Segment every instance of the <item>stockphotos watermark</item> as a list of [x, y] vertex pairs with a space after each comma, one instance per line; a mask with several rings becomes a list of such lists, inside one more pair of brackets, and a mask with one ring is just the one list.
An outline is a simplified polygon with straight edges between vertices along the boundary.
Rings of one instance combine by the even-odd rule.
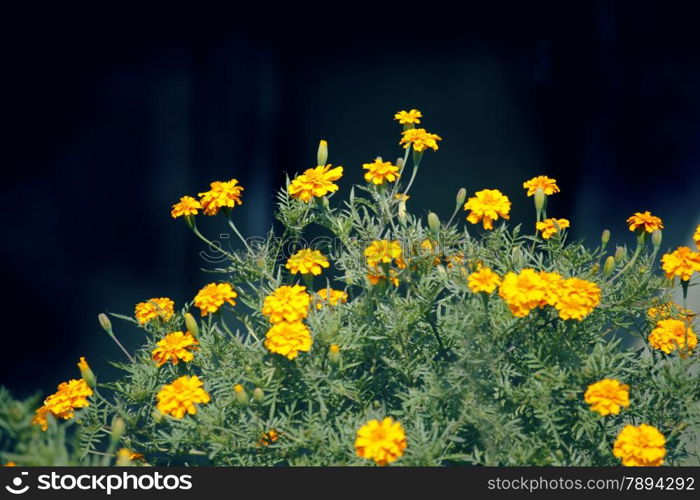
[[114, 492], [127, 491], [155, 491], [170, 492], [191, 490], [193, 486], [191, 474], [165, 473], [158, 471], [139, 472], [127, 471], [92, 472], [88, 473], [72, 472], [68, 467], [65, 473], [59, 469], [46, 473], [40, 473], [31, 477], [28, 471], [19, 471], [5, 486], [5, 490], [9, 493], [19, 496], [31, 491], [62, 492], [74, 492], [79, 491], [110, 494]]

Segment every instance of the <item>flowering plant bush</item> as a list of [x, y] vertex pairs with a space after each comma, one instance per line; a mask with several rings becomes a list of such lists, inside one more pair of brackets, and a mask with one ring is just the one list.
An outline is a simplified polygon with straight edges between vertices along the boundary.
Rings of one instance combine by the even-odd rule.
[[[340, 186], [344, 167], [329, 165], [327, 144], [321, 140], [316, 166], [296, 176], [279, 192], [276, 216], [282, 230], [257, 241], [244, 239], [233, 223], [245, 190], [236, 180], [212, 183], [209, 191], [181, 198], [170, 213], [224, 258], [214, 270], [219, 276], [183, 304], [162, 296], [137, 303], [134, 317], [111, 314], [143, 332], [144, 347], [131, 354], [120, 345], [109, 317], [100, 314], [100, 324], [124, 352], [127, 361], [115, 363], [125, 374], [114, 382], [98, 382], [84, 358], [79, 363], [81, 378], [62, 383], [45, 401], [12, 401], [7, 391], [0, 393], [3, 458], [23, 464], [105, 463], [171, 465], [619, 465], [698, 464], [697, 434], [700, 427], [700, 384], [693, 313], [670, 299], [677, 285], [685, 298], [700, 266], [700, 252], [683, 246], [659, 259], [663, 222], [649, 212], [633, 214], [626, 223], [638, 240], [632, 254], [623, 245], [609, 252], [610, 231], [593, 247], [567, 240], [568, 219], [548, 217], [550, 197], [562, 195], [556, 181], [543, 175], [524, 182], [522, 196], [533, 197], [535, 209], [531, 227], [508, 227], [511, 199], [496, 188], [481, 189], [468, 198], [465, 188], [458, 191], [454, 213], [444, 222], [431, 212], [426, 219], [411, 213], [409, 193], [424, 158], [439, 150], [440, 137], [420, 128], [419, 110], [397, 112], [404, 155], [393, 163], [379, 157], [364, 164], [366, 185]], [[225, 250], [213, 244], [198, 229], [197, 218], [216, 215], [242, 239], [241, 250]], [[303, 237], [315, 225], [326, 236], [308, 244]], [[700, 246], [700, 227], [694, 238]]]

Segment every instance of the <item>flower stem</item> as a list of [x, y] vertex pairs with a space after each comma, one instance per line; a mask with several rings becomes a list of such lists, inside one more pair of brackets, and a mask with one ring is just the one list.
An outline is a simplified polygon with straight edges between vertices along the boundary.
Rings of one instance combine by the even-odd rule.
[[233, 230], [234, 232], [239, 238], [243, 243], [246, 249], [250, 252], [252, 252], [252, 251], [246, 240], [245, 240], [233, 222], [230, 218], [226, 218], [229, 225]]

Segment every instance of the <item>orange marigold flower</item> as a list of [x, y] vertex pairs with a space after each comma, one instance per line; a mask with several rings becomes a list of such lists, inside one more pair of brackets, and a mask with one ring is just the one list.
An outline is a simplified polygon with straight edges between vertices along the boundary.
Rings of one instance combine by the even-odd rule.
[[156, 362], [158, 368], [170, 360], [174, 365], [178, 364], [180, 360], [187, 363], [195, 357], [191, 351], [197, 349], [198, 341], [188, 332], [177, 331], [169, 334], [157, 343], [157, 347], [152, 352], [152, 359]]
[[628, 218], [627, 222], [629, 225], [629, 230], [632, 231], [639, 229], [648, 233], [650, 233], [664, 228], [662, 221], [659, 217], [653, 216], [648, 210], [642, 213], [638, 212]]
[[377, 158], [374, 162], [363, 164], [363, 169], [368, 170], [364, 175], [365, 180], [376, 185], [380, 185], [386, 182], [394, 182], [399, 176], [399, 168], [390, 162], [384, 162], [381, 158]]
[[493, 292], [502, 282], [501, 278], [489, 268], [484, 267], [472, 273], [468, 276], [468, 286], [473, 293], [483, 292], [489, 294]]
[[273, 325], [268, 331], [265, 338], [264, 345], [270, 352], [282, 355], [291, 360], [296, 358], [301, 351], [306, 352], [310, 351], [313, 341], [309, 329], [302, 322], [296, 322], [292, 323], [284, 321]]
[[317, 291], [317, 296], [319, 300], [316, 305], [319, 310], [323, 308], [324, 304], [334, 306], [341, 304], [347, 303], [348, 297], [347, 293], [343, 291], [325, 288]]
[[402, 426], [399, 421], [395, 421], [390, 417], [386, 417], [381, 421], [374, 419], [369, 421], [358, 430], [355, 443], [356, 452], [359, 457], [373, 460], [378, 466], [384, 466], [393, 462], [403, 455], [407, 445], [406, 435]]
[[471, 212], [467, 217], [467, 221], [473, 224], [477, 224], [478, 222], [482, 221], [484, 229], [489, 230], [493, 229], [493, 221], [501, 217], [505, 219], [509, 219], [509, 212], [511, 208], [511, 201], [497, 189], [485, 189], [475, 193], [475, 196], [468, 199], [464, 206], [464, 210], [471, 210]]
[[569, 278], [561, 282], [556, 292], [556, 301], [554, 306], [559, 312], [560, 319], [575, 319], [579, 321], [583, 320], [600, 302], [601, 291], [597, 284], [589, 281], [577, 278]]
[[542, 175], [541, 176], [537, 176], [523, 183], [523, 188], [527, 189], [527, 196], [532, 196], [536, 193], [537, 189], [542, 189], [545, 195], [550, 195], [561, 192], [560, 191], [555, 179]]
[[258, 443], [262, 446], [268, 446], [276, 442], [279, 438], [279, 433], [275, 429], [271, 429], [263, 434]]
[[655, 427], [646, 424], [642, 424], [637, 427], [630, 425], [626, 425], [618, 435], [613, 448], [613, 455], [622, 460], [622, 465], [627, 466], [658, 466], [662, 465], [666, 454], [665, 445], [665, 438]]
[[402, 259], [402, 251], [400, 243], [395, 240], [375, 240], [365, 249], [364, 254], [370, 267], [377, 267], [378, 264], [383, 263], [391, 263], [393, 259]]
[[84, 379], [73, 379], [58, 385], [57, 392], [45, 398], [43, 406], [36, 410], [32, 423], [36, 425], [40, 425], [43, 431], [46, 431], [48, 427], [47, 415], [50, 414], [57, 418], [61, 418], [65, 420], [72, 418], [74, 415], [74, 410], [89, 406], [87, 398], [93, 395], [93, 391]]
[[[387, 279], [386, 275], [375, 269], [374, 269], [367, 273], [367, 277], [370, 283], [374, 286], [378, 284], [382, 281]], [[389, 272], [388, 280], [390, 281], [393, 286], [398, 287], [400, 282], [396, 271], [392, 269]]]
[[536, 230], [542, 232], [543, 239], [548, 239], [561, 230], [570, 227], [570, 222], [566, 219], [549, 218], [536, 223]]
[[550, 272], [540, 271], [539, 275], [542, 280], [542, 284], [544, 288], [544, 296], [539, 305], [541, 307], [548, 305], [553, 307], [556, 303], [558, 298], [557, 294], [561, 283], [562, 283], [563, 279], [561, 275], [555, 272]]
[[342, 177], [343, 171], [343, 167], [340, 166], [332, 169], [330, 164], [325, 166], [318, 166], [314, 168], [307, 169], [303, 174], [299, 175], [289, 184], [288, 191], [289, 195], [304, 202], [308, 202], [315, 197], [322, 197], [339, 189], [337, 185], [333, 183]]
[[686, 321], [690, 321], [696, 315], [692, 310], [683, 308], [680, 305], [673, 302], [668, 302], [666, 303], [662, 303], [652, 307], [647, 310], [647, 315], [649, 319], [656, 322], [665, 319], [678, 319]]
[[286, 285], [278, 288], [264, 299], [262, 311], [263, 315], [267, 316], [269, 320], [272, 324], [283, 322], [298, 322], [307, 317], [311, 299], [310, 295], [306, 291], [306, 287], [299, 285], [288, 286]]
[[203, 382], [197, 375], [189, 376], [185, 375], [178, 378], [170, 384], [163, 386], [156, 396], [157, 402], [157, 408], [163, 415], [170, 415], [174, 418], [181, 419], [187, 414], [193, 415], [197, 413], [197, 409], [196, 404], [205, 404], [210, 402], [211, 398], [209, 394], [203, 389]]
[[604, 416], [611, 414], [618, 415], [622, 407], [627, 407], [630, 405], [629, 396], [629, 386], [614, 379], [603, 379], [593, 384], [589, 385], [584, 395], [585, 402], [590, 405], [590, 409]]
[[14, 467], [18, 465], [16, 463], [12, 461], [9, 461], [2, 465], [5, 467]]
[[182, 216], [197, 215], [199, 210], [203, 208], [199, 201], [194, 198], [190, 196], [184, 196], [180, 198], [180, 201], [172, 206], [171, 214], [172, 218], [177, 218]]
[[136, 304], [135, 311], [135, 317], [140, 324], [145, 324], [155, 318], [161, 319], [164, 321], [168, 321], [174, 314], [174, 302], [168, 298], [162, 297], [160, 298], [152, 298], [147, 301]]
[[693, 239], [695, 244], [699, 251], [700, 249], [700, 225], [698, 225], [693, 236]]
[[418, 110], [412, 109], [408, 111], [403, 110], [398, 112], [394, 115], [394, 119], [398, 121], [401, 124], [419, 124], [422, 113]]
[[414, 151], [421, 152], [428, 148], [430, 148], [437, 152], [438, 146], [437, 142], [443, 139], [439, 136], [433, 133], [429, 133], [423, 128], [418, 129], [414, 128], [405, 130], [402, 133], [402, 137], [399, 144], [402, 144], [405, 149], [412, 145]]
[[661, 260], [663, 269], [668, 279], [672, 278], [678, 275], [682, 281], [689, 281], [694, 271], [700, 272], [700, 252], [694, 252], [689, 247], [681, 246], [671, 253], [663, 256]]
[[201, 316], [205, 316], [217, 312], [225, 302], [233, 306], [237, 303], [234, 300], [238, 295], [231, 285], [227, 283], [210, 283], [200, 290], [194, 298], [194, 305], [201, 310]]
[[499, 295], [506, 303], [509, 307], [512, 313], [517, 317], [523, 317], [528, 315], [531, 310], [538, 306], [545, 299], [546, 285], [539, 273], [532, 269], [525, 268], [518, 274], [513, 272], [509, 272], [505, 275], [499, 288]]
[[330, 265], [327, 258], [318, 250], [305, 249], [301, 249], [288, 259], [285, 266], [293, 274], [298, 274], [296, 273], [307, 274], [320, 275], [322, 271], [322, 268], [328, 268]]
[[219, 210], [223, 208], [235, 208], [236, 205], [242, 205], [241, 194], [244, 188], [238, 184], [237, 179], [232, 179], [226, 182], [215, 181], [210, 184], [211, 189], [207, 192], [199, 193], [200, 198], [200, 202], [204, 210], [204, 214], [211, 216], [218, 214]]
[[671, 353], [677, 349], [684, 350], [693, 350], [697, 345], [697, 338], [693, 330], [686, 322], [676, 319], [665, 319], [657, 322], [656, 326], [648, 336], [648, 340], [651, 346], [655, 349], [660, 350], [667, 354]]

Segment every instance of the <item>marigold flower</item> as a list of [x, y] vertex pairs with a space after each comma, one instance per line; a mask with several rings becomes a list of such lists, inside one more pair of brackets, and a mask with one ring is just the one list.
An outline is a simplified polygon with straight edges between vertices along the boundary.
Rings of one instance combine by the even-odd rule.
[[640, 230], [648, 233], [652, 233], [656, 230], [663, 229], [663, 224], [660, 218], [652, 215], [649, 211], [642, 212], [644, 213], [638, 212], [628, 218], [627, 221], [630, 231], [634, 231], [640, 228]]
[[395, 240], [375, 240], [365, 249], [364, 254], [367, 260], [368, 266], [376, 268], [379, 263], [391, 263], [393, 259], [402, 259], [402, 251], [400, 243]]
[[311, 299], [310, 295], [306, 291], [306, 287], [299, 285], [288, 286], [286, 285], [278, 288], [264, 299], [262, 311], [263, 315], [267, 316], [270, 322], [274, 324], [282, 322], [298, 322], [307, 317]]
[[330, 265], [327, 258], [318, 250], [305, 249], [301, 249], [288, 259], [285, 267], [293, 274], [301, 273], [302, 274], [307, 274], [320, 275], [322, 271], [322, 268], [328, 268]]
[[410, 199], [410, 195], [399, 193], [395, 195], [395, 199], [401, 202], [405, 202], [409, 200]]
[[170, 384], [163, 386], [156, 396], [157, 402], [157, 408], [163, 415], [170, 415], [174, 418], [181, 419], [187, 414], [193, 415], [197, 413], [197, 408], [194, 404], [205, 404], [210, 402], [211, 398], [209, 394], [203, 389], [203, 382], [197, 375], [189, 376], [185, 375], [178, 378]]
[[284, 321], [279, 323], [274, 324], [268, 331], [265, 338], [264, 345], [270, 352], [282, 355], [291, 360], [296, 358], [300, 351], [306, 352], [310, 351], [313, 341], [309, 329], [302, 322], [288, 322]]
[[241, 194], [244, 188], [238, 184], [237, 179], [232, 179], [226, 182], [215, 181], [210, 184], [211, 189], [208, 192], [198, 193], [200, 197], [200, 202], [204, 210], [204, 214], [211, 216], [216, 215], [223, 208], [235, 208], [236, 205], [242, 205]]
[[289, 195], [304, 202], [308, 202], [315, 197], [322, 197], [339, 189], [337, 185], [333, 183], [342, 177], [343, 171], [343, 167], [340, 166], [332, 169], [330, 164], [325, 166], [318, 166], [314, 168], [307, 169], [303, 174], [297, 176], [289, 185], [288, 191]]
[[505, 275], [499, 288], [499, 295], [506, 303], [509, 307], [512, 313], [517, 317], [523, 317], [528, 315], [531, 310], [540, 305], [545, 298], [546, 285], [541, 276], [533, 269], [525, 268], [518, 274], [513, 272], [509, 272]]
[[[382, 281], [387, 279], [386, 275], [375, 269], [367, 273], [367, 277], [370, 283], [374, 286], [378, 284]], [[391, 268], [388, 279], [394, 287], [398, 287], [400, 282], [397, 276], [397, 272]]]
[[169, 334], [157, 343], [157, 347], [152, 352], [152, 359], [156, 362], [158, 368], [170, 360], [174, 365], [178, 364], [180, 360], [184, 362], [189, 362], [195, 357], [191, 351], [197, 349], [198, 341], [188, 332], [177, 331]]
[[225, 302], [233, 306], [237, 303], [234, 300], [238, 295], [231, 285], [227, 283], [210, 283], [200, 290], [194, 298], [194, 305], [201, 310], [201, 316], [205, 316], [217, 312]]
[[539, 306], [543, 307], [547, 305], [554, 306], [558, 299], [558, 293], [561, 282], [562, 283], [563, 279], [561, 275], [555, 272], [550, 272], [540, 271], [539, 275], [542, 280], [542, 284], [544, 288], [544, 297], [540, 302]]
[[665, 445], [665, 438], [655, 427], [646, 424], [642, 424], [637, 427], [630, 425], [626, 425], [618, 435], [613, 448], [613, 455], [622, 460], [622, 465], [627, 466], [658, 466], [662, 465], [666, 454]]
[[618, 415], [622, 407], [627, 407], [630, 405], [629, 396], [629, 386], [614, 379], [603, 379], [593, 384], [589, 385], [584, 395], [585, 402], [590, 405], [590, 409], [604, 416], [611, 414]]
[[699, 251], [700, 249], [700, 225], [698, 225], [693, 236], [693, 239], [695, 244]]
[[394, 119], [397, 120], [401, 124], [419, 124], [422, 113], [418, 110], [412, 109], [408, 111], [403, 110], [398, 112], [394, 115]]
[[485, 293], [490, 294], [501, 284], [502, 280], [498, 275], [489, 268], [484, 267], [472, 273], [468, 277], [468, 286], [473, 293], [485, 292]]
[[566, 219], [549, 218], [536, 223], [536, 230], [542, 232], [543, 239], [548, 239], [561, 230], [570, 227], [570, 222]]
[[694, 271], [700, 272], [700, 252], [694, 252], [689, 247], [681, 246], [671, 253], [663, 256], [661, 260], [663, 269], [668, 279], [672, 278], [678, 275], [682, 281], [689, 281]]
[[693, 350], [697, 344], [697, 338], [691, 327], [686, 322], [676, 319], [665, 319], [657, 322], [656, 327], [650, 333], [648, 337], [650, 345], [655, 349], [660, 350], [667, 354], [669, 354], [677, 349], [686, 350], [684, 349]]
[[556, 180], [547, 176], [541, 175], [542, 176], [537, 176], [523, 183], [523, 188], [527, 190], [527, 196], [532, 196], [536, 193], [537, 189], [542, 189], [545, 195], [550, 195], [561, 192], [559, 188]]
[[433, 259], [433, 265], [436, 266], [440, 264], [441, 260], [437, 253], [437, 244], [433, 240], [429, 239], [425, 239], [420, 243], [419, 247], [422, 256], [436, 255]]
[[363, 169], [368, 170], [364, 175], [365, 180], [376, 185], [380, 185], [386, 182], [394, 182], [399, 176], [399, 168], [390, 162], [385, 162], [378, 158], [374, 162], [363, 164]]
[[347, 293], [344, 291], [324, 288], [317, 292], [317, 296], [319, 300], [316, 305], [317, 309], [322, 309], [325, 304], [329, 305], [334, 306], [341, 304], [347, 303], [348, 297]]
[[268, 446], [276, 442], [279, 438], [279, 433], [275, 429], [271, 429], [263, 434], [258, 443], [262, 446]]
[[428, 132], [424, 129], [420, 128], [420, 129], [413, 128], [402, 131], [402, 137], [399, 144], [402, 144], [405, 149], [412, 145], [414, 151], [421, 152], [428, 148], [430, 148], [437, 152], [438, 146], [437, 141], [443, 140], [440, 136]]
[[569, 278], [561, 282], [556, 292], [556, 301], [554, 306], [559, 312], [560, 319], [575, 319], [579, 321], [583, 320], [600, 302], [601, 291], [597, 284], [589, 281], [577, 278]]
[[15, 467], [18, 465], [13, 461], [9, 461], [2, 465], [5, 467]]
[[647, 314], [648, 318], [656, 322], [665, 319], [678, 319], [686, 321], [689, 321], [696, 315], [692, 310], [683, 308], [680, 305], [673, 302], [668, 302], [666, 303], [662, 303], [648, 309]]
[[403, 455], [407, 445], [406, 435], [402, 426], [399, 421], [395, 421], [390, 417], [386, 417], [381, 421], [374, 419], [369, 421], [358, 430], [355, 443], [356, 452], [359, 457], [374, 460], [377, 465], [384, 466], [393, 462]]
[[199, 210], [203, 208], [199, 201], [194, 198], [190, 196], [184, 196], [180, 198], [180, 201], [172, 206], [171, 214], [172, 218], [177, 218], [182, 216], [197, 215]]
[[168, 298], [163, 297], [161, 298], [152, 298], [147, 301], [136, 304], [135, 311], [135, 317], [140, 324], [145, 324], [154, 318], [158, 318], [167, 321], [174, 315], [174, 302]]
[[485, 189], [475, 193], [475, 196], [468, 199], [464, 206], [464, 210], [471, 210], [471, 212], [467, 217], [467, 221], [473, 224], [477, 224], [478, 222], [482, 221], [484, 229], [489, 230], [493, 229], [493, 221], [501, 217], [505, 219], [509, 219], [509, 212], [511, 208], [511, 201], [497, 189]]
[[40, 425], [43, 431], [46, 431], [48, 427], [47, 415], [51, 413], [54, 417], [66, 420], [73, 417], [75, 409], [81, 408], [89, 406], [87, 398], [93, 395], [93, 391], [84, 379], [73, 379], [58, 385], [57, 392], [47, 397], [44, 401], [44, 405], [36, 410], [32, 423], [36, 425]]

